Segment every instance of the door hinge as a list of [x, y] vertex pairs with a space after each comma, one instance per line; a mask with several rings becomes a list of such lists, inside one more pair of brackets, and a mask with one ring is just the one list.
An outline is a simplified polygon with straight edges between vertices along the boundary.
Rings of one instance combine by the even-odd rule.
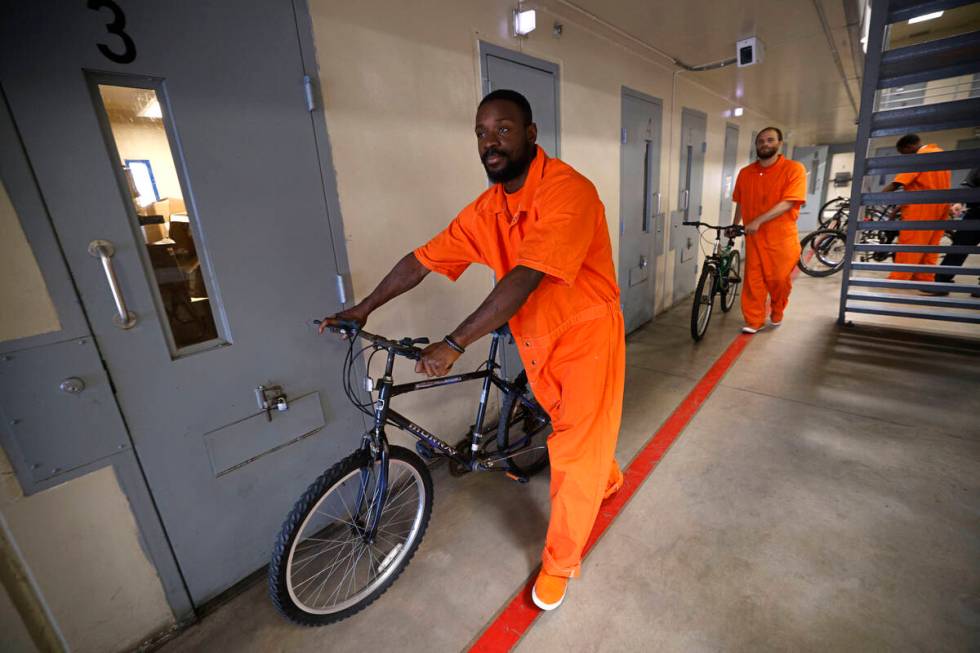
[[621, 127], [621, 144], [627, 144], [628, 140], [628, 137], [627, 130], [624, 126], [622, 129]]
[[304, 93], [306, 102], [307, 110], [312, 113], [315, 109], [315, 105], [312, 79], [309, 75], [305, 75], [303, 78]]
[[620, 231], [620, 236], [623, 236], [625, 232], [625, 223], [621, 218], [620, 224], [620, 228], [619, 233]]
[[706, 153], [706, 149], [707, 145], [706, 142], [702, 142], [701, 149], [701, 151], [702, 153]]
[[336, 276], [336, 281], [339, 303], [343, 306], [347, 304], [349, 295], [348, 289], [350, 288], [350, 277], [349, 273], [345, 274], [339, 273]]
[[703, 212], [703, 206], [699, 205], [698, 214], [699, 217], [701, 217]]

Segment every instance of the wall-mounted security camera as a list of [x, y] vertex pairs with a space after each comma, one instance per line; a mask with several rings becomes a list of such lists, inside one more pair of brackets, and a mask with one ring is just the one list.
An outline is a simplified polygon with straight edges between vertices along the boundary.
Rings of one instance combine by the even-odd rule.
[[764, 58], [764, 45], [762, 41], [756, 37], [751, 37], [738, 41], [736, 45], [736, 58], [738, 67], [742, 67], [754, 65], [762, 62]]

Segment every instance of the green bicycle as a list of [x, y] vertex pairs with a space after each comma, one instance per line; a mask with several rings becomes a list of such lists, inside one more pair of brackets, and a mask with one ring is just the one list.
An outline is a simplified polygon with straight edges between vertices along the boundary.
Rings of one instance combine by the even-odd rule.
[[[712, 253], [705, 258], [694, 296], [691, 320], [691, 333], [694, 341], [700, 341], [706, 332], [712, 315], [715, 295], [721, 295], [721, 307], [723, 312], [728, 312], [733, 307], [741, 279], [740, 275], [741, 263], [740, 252], [734, 248], [734, 238], [744, 234], [744, 229], [741, 225], [729, 226], [716, 226], [701, 222], [690, 222], [684, 221], [684, 225], [713, 229], [716, 233]], [[721, 243], [722, 232], [727, 232], [728, 241], [723, 248]]]

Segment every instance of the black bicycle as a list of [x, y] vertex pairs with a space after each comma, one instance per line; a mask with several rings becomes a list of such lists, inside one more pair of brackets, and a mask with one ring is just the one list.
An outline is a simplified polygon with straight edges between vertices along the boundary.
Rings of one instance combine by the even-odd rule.
[[[734, 305], [738, 287], [741, 282], [740, 271], [741, 264], [739, 251], [734, 248], [734, 238], [744, 234], [744, 229], [741, 225], [729, 226], [718, 226], [700, 222], [690, 222], [684, 221], [684, 225], [715, 230], [715, 238], [712, 252], [705, 259], [695, 292], [691, 318], [691, 333], [694, 341], [700, 341], [706, 332], [712, 315], [715, 295], [720, 294], [722, 299], [721, 307], [724, 313], [730, 311]], [[722, 232], [727, 232], [728, 240], [723, 248], [721, 242]]]
[[[396, 356], [418, 361], [421, 351], [416, 345], [429, 343], [425, 338], [392, 340], [368, 333], [350, 321], [330, 329], [345, 334], [350, 342], [344, 363], [343, 379], [346, 396], [358, 409], [373, 418], [373, 427], [363, 435], [361, 446], [316, 479], [294, 505], [277, 537], [268, 574], [271, 599], [280, 613], [296, 623], [309, 626], [327, 625], [355, 614], [382, 595], [408, 565], [425, 534], [432, 508], [433, 486], [426, 460], [448, 459], [451, 474], [497, 470], [522, 483], [548, 465], [547, 438], [551, 431], [549, 416], [534, 399], [524, 371], [511, 383], [498, 375], [497, 353], [501, 339], [507, 336], [506, 326], [493, 332], [487, 360], [474, 372], [396, 385], [392, 378]], [[399, 395], [477, 380], [483, 381], [475, 422], [468, 436], [452, 446], [391, 408], [391, 400]], [[384, 429], [392, 424], [417, 438], [416, 451], [389, 444]], [[367, 366], [363, 398], [358, 396], [352, 380], [356, 363], [365, 351], [372, 350]], [[496, 424], [485, 427], [491, 387], [502, 391], [500, 414]], [[385, 372], [375, 384], [370, 378], [371, 358], [378, 352], [386, 352]], [[354, 343], [360, 338], [368, 343], [357, 352]]]
[[[801, 271], [813, 277], [824, 277], [834, 274], [843, 268], [846, 251], [847, 229], [849, 203], [839, 197], [841, 208], [826, 222], [827, 226], [807, 234], [800, 242], [801, 250], [797, 264]], [[885, 245], [891, 244], [897, 236], [897, 232], [883, 230], [863, 229], [858, 231], [857, 236], [859, 244]], [[869, 206], [865, 208], [864, 221], [899, 220], [900, 209], [896, 206]], [[859, 259], [863, 262], [871, 261], [880, 262], [885, 261], [894, 254], [889, 251], [860, 252]]]

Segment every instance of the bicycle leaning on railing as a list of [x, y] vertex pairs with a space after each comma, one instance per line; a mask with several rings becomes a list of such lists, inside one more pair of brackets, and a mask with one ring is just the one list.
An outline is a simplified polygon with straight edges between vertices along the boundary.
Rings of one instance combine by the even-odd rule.
[[[739, 251], [734, 248], [734, 238], [744, 234], [744, 229], [741, 225], [729, 226], [718, 226], [700, 222], [690, 222], [684, 221], [684, 225], [716, 230], [712, 252], [705, 258], [695, 292], [691, 318], [691, 333], [694, 341], [700, 341], [706, 332], [712, 315], [715, 295], [721, 295], [721, 307], [724, 313], [730, 311], [734, 304], [740, 280], [741, 260]], [[728, 234], [728, 241], [723, 247], [721, 241], [723, 231]]]
[[[354, 322], [339, 322], [329, 328], [346, 336], [350, 342], [343, 366], [343, 385], [349, 401], [373, 419], [373, 427], [363, 435], [360, 447], [317, 478], [294, 504], [276, 540], [268, 573], [270, 596], [279, 612], [296, 623], [310, 626], [327, 625], [355, 614], [382, 595], [408, 565], [423, 538], [431, 514], [433, 489], [430, 473], [424, 459], [448, 459], [450, 474], [498, 470], [521, 483], [548, 465], [547, 438], [551, 431], [549, 416], [534, 399], [524, 371], [511, 383], [497, 374], [497, 353], [501, 339], [509, 334], [504, 326], [492, 333], [487, 360], [474, 372], [396, 385], [393, 376], [396, 357], [418, 360], [422, 351], [415, 345], [428, 343], [427, 338], [392, 340], [368, 333]], [[454, 446], [447, 443], [391, 408], [391, 400], [399, 395], [477, 380], [483, 381], [474, 424], [468, 436]], [[385, 372], [375, 384], [370, 378], [370, 357], [364, 387], [369, 401], [358, 398], [352, 379], [357, 360], [368, 350], [386, 353]], [[384, 428], [394, 425], [417, 438], [416, 451], [389, 444]], [[501, 390], [501, 409], [496, 426], [485, 427], [491, 387]], [[360, 338], [368, 343], [357, 352], [354, 343]]]
[[[849, 218], [849, 202], [842, 197], [832, 201], [833, 206], [828, 207], [829, 203], [824, 208], [835, 209], [828, 217], [823, 209], [818, 219], [823, 227], [808, 234], [800, 241], [801, 251], [797, 266], [806, 274], [816, 277], [825, 277], [840, 271], [843, 267], [846, 253], [847, 225]], [[891, 244], [897, 236], [897, 232], [868, 229], [858, 230], [857, 236], [859, 244]], [[864, 216], [864, 221], [898, 220], [900, 211], [898, 206], [866, 206]], [[859, 258], [862, 262], [871, 261], [881, 262], [891, 257], [893, 252], [877, 252], [861, 252]]]

